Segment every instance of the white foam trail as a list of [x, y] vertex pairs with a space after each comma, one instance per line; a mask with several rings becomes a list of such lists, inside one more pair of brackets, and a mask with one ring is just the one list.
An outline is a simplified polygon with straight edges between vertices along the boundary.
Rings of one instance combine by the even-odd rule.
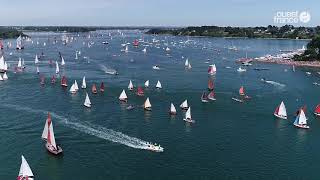
[[276, 86], [284, 87], [287, 85], [283, 84], [282, 84], [278, 82], [272, 81], [267, 81], [269, 80], [265, 81], [265, 82]]
[[[99, 138], [118, 143], [134, 148], [139, 149], [147, 149], [148, 146], [146, 141], [133, 137], [127, 135], [120, 132], [109, 129], [88, 123], [70, 121], [70, 119], [77, 119], [75, 118], [67, 118], [59, 115], [53, 112], [50, 112], [52, 116], [52, 117], [61, 121], [57, 121], [68, 127], [85, 133], [91, 135], [95, 136]], [[22, 107], [17, 105], [5, 104], [1, 104], [1, 106], [18, 110], [19, 111], [25, 111], [37, 114], [41, 113], [42, 114], [46, 114], [49, 112], [47, 111], [41, 110], [37, 110], [26, 107]]]
[[103, 71], [107, 74], [108, 74], [114, 75], [118, 72], [114, 69], [109, 68], [104, 65], [99, 64], [100, 67], [102, 71]]

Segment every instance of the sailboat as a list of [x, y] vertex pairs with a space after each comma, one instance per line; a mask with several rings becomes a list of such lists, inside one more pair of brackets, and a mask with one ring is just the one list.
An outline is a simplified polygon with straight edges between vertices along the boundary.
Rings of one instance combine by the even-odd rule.
[[17, 66], [17, 69], [21, 71], [22, 69], [22, 62], [20, 56], [19, 59]]
[[192, 119], [191, 114], [191, 107], [189, 107], [185, 115], [185, 118], [183, 120], [187, 122], [193, 123], [196, 122]]
[[120, 95], [119, 98], [120, 101], [127, 102], [127, 98], [128, 99], [126, 94], [125, 91], [126, 90], [123, 90]]
[[1, 74], [0, 75], [0, 81], [3, 81], [4, 80]]
[[49, 112], [48, 115], [43, 131], [42, 135], [42, 139], [46, 140], [47, 141], [45, 145], [45, 146], [49, 152], [55, 155], [62, 153], [62, 148], [56, 144], [55, 137], [53, 129], [53, 125], [50, 114]]
[[24, 46], [22, 44], [22, 39], [21, 34], [16, 40], [16, 49], [19, 50], [24, 49]]
[[209, 75], [213, 75], [216, 74], [216, 65], [214, 64], [210, 65], [209, 64], [208, 73]]
[[143, 53], [147, 53], [147, 51], [146, 46], [142, 51]]
[[144, 96], [144, 92], [142, 88], [142, 87], [139, 86], [137, 89], [136, 95], [140, 96]]
[[56, 71], [55, 69], [56, 74], [59, 74], [60, 69], [59, 71], [59, 65], [57, 61], [56, 62]]
[[64, 66], [65, 65], [65, 61], [62, 55], [60, 56], [61, 58], [61, 66]]
[[168, 47], [167, 46], [165, 50], [167, 51], [165, 52], [170, 52], [170, 48]]
[[128, 88], [131, 92], [132, 91], [134, 87], [131, 80], [129, 82]]
[[0, 59], [0, 72], [3, 72], [1, 73], [6, 72], [7, 68], [6, 67], [6, 63], [3, 56], [1, 56]]
[[144, 104], [144, 109], [148, 111], [149, 111], [153, 110], [150, 108], [152, 107], [150, 102], [149, 99], [150, 98], [147, 98]]
[[76, 50], [75, 57], [76, 61], [78, 58], [78, 52]]
[[173, 103], [171, 103], [169, 113], [171, 115], [176, 115], [177, 113], [176, 109]]
[[55, 84], [56, 80], [55, 76], [53, 75], [51, 79], [51, 84]]
[[85, 99], [84, 106], [85, 106], [89, 108], [91, 107], [91, 102], [89, 98], [88, 93], [86, 93], [86, 98]]
[[162, 86], [159, 80], [158, 79], [156, 86], [157, 89], [162, 89]]
[[183, 110], [187, 110], [189, 108], [187, 100], [186, 100], [182, 102], [180, 106]]
[[320, 116], [320, 104], [318, 104], [315, 109], [314, 113], [316, 116]]
[[8, 77], [6, 72], [4, 72], [3, 76], [3, 80], [8, 80]]
[[37, 53], [35, 59], [35, 64], [38, 64], [39, 63], [39, 59], [37, 55]]
[[149, 87], [149, 80], [145, 81], [144, 85], [146, 89], [147, 88]]
[[105, 87], [103, 82], [101, 82], [100, 88], [100, 92], [104, 93], [103, 92], [105, 91]]
[[126, 46], [125, 49], [125, 53], [128, 53], [129, 49], [128, 51], [128, 46]]
[[287, 115], [286, 108], [283, 102], [283, 100], [278, 107], [276, 109], [274, 113], [274, 117], [275, 116], [282, 119], [287, 119]]
[[61, 80], [61, 86], [65, 87], [69, 86], [67, 84], [67, 80], [65, 76], [63, 76]]
[[21, 163], [19, 173], [17, 177], [17, 180], [34, 180], [34, 176], [32, 171], [24, 156], [22, 154], [21, 159]]
[[295, 124], [293, 125], [299, 128], [307, 129], [311, 128], [307, 125], [307, 119], [305, 115], [305, 113], [303, 109], [300, 109], [300, 113], [299, 114], [296, 118], [296, 119], [293, 124]]
[[77, 81], [76, 80], [74, 81], [75, 89], [77, 92], [79, 89]]
[[209, 102], [208, 96], [206, 92], [203, 92], [201, 97], [201, 101], [205, 103]]
[[192, 67], [190, 61], [187, 67], [187, 69], [191, 69]]
[[81, 87], [82, 89], [86, 89], [86, 82], [85, 77], [84, 75], [82, 82], [82, 86]]
[[69, 91], [73, 94], [75, 94], [77, 92], [76, 87], [74, 82], [72, 85], [73, 86], [71, 86]]
[[136, 38], [133, 42], [133, 46], [136, 47], [138, 47], [139, 46], [139, 42]]
[[208, 81], [208, 89], [209, 91], [213, 91], [214, 89], [214, 83], [210, 78]]
[[37, 65], [36, 70], [37, 74], [40, 74], [40, 71], [38, 66]]
[[216, 100], [215, 97], [214, 91], [211, 91], [208, 95], [208, 99], [214, 101]]
[[91, 88], [93, 94], [97, 94], [97, 90], [95, 82], [92, 86], [92, 90]]

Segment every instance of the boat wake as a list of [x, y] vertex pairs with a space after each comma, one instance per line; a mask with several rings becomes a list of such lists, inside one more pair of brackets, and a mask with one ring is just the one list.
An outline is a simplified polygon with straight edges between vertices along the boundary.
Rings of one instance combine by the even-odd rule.
[[263, 82], [276, 86], [283, 87], [287, 86], [284, 84], [282, 84], [278, 82], [268, 80], [264, 80], [262, 79]]
[[[74, 117], [66, 118], [68, 117], [61, 116], [53, 112], [50, 112], [52, 117], [53, 117], [58, 120], [57, 122], [64, 125], [65, 126], [84, 133], [103, 139], [109, 141], [122, 144], [132, 148], [139, 149], [143, 149], [147, 150], [148, 148], [148, 142], [140, 139], [138, 138], [132, 137], [117, 131], [88, 123], [82, 122], [75, 122], [79, 120], [78, 119]], [[1, 106], [14, 109], [20, 111], [25, 111], [30, 113], [39, 114], [43, 114], [47, 115], [48, 111], [40, 110], [36, 110], [31, 108], [18, 106], [18, 105], [5, 104], [1, 104], [0, 106]]]
[[100, 65], [102, 64], [98, 65], [100, 66], [101, 70], [105, 72], [107, 74], [115, 75], [119, 73], [114, 69], [109, 68], [104, 65]]

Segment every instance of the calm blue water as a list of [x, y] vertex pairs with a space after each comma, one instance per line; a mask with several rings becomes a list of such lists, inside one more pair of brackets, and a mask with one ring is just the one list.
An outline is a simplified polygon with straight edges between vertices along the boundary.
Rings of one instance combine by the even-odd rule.
[[[26, 42], [24, 51], [18, 52], [13, 49], [4, 49], [5, 58], [13, 68], [18, 61], [18, 57], [24, 58], [27, 66], [25, 73], [8, 72], [9, 80], [0, 83], [1, 110], [0, 125], [0, 179], [14, 179], [18, 173], [22, 154], [26, 157], [37, 179], [55, 180], [78, 179], [165, 179], [169, 177], [178, 179], [317, 179], [320, 143], [320, 121], [312, 115], [313, 109], [320, 99], [319, 88], [311, 83], [320, 81], [317, 69], [297, 68], [294, 73], [288, 65], [256, 64], [248, 68], [247, 72], [239, 74], [236, 69], [240, 66], [234, 62], [237, 58], [244, 57], [246, 52], [252, 57], [278, 53], [280, 49], [284, 50], [301, 48], [308, 41], [247, 39], [201, 38], [189, 38], [185, 37], [157, 36], [146, 35], [137, 31], [123, 31], [126, 36], [120, 36], [116, 31], [91, 32], [91, 39], [86, 38], [88, 34], [68, 34], [77, 38], [67, 46], [52, 43], [55, 36], [60, 40], [62, 35], [57, 33], [31, 33], [34, 43]], [[106, 87], [105, 93], [94, 95], [87, 89], [93, 105], [92, 109], [85, 109], [82, 105], [85, 98], [85, 91], [81, 90], [75, 95], [71, 95], [67, 90], [62, 89], [59, 83], [51, 86], [49, 78], [55, 73], [55, 68], [48, 65], [48, 59], [59, 60], [58, 51], [62, 53], [66, 62], [65, 68], [61, 68], [61, 73], [67, 76], [69, 84], [76, 79], [80, 85], [84, 74], [90, 89], [92, 84], [104, 82]], [[130, 78], [136, 87], [149, 78], [152, 88], [145, 91], [145, 97], [138, 97], [132, 92], [127, 92], [130, 104], [140, 107], [148, 96], [153, 107], [152, 112], [144, 112], [142, 108], [138, 107], [131, 111], [126, 110], [126, 105], [118, 102], [118, 97], [122, 90], [127, 88]], [[48, 110], [52, 113], [56, 138], [64, 150], [63, 156], [55, 157], [48, 154], [40, 137]], [[208, 78], [206, 61], [217, 64], [218, 73], [215, 77], [216, 95], [217, 101], [204, 104], [200, 102], [200, 96], [207, 87]], [[171, 101], [178, 107], [184, 99], [188, 99], [196, 123], [190, 125], [183, 122], [184, 113], [179, 109], [176, 117], [170, 117], [167, 112]], [[304, 104], [308, 106], [309, 130], [296, 129], [293, 125], [295, 111]], [[153, 44], [147, 47], [147, 54], [142, 53], [142, 44], [137, 48], [133, 48], [130, 44], [128, 53], [121, 52], [121, 44], [141, 38], [151, 43], [153, 38], [160, 40], [158, 48]], [[275, 108], [282, 100], [285, 102], [289, 116], [288, 120], [277, 120], [272, 115]], [[46, 85], [42, 88], [33, 62], [35, 55], [43, 52], [46, 56], [39, 62], [40, 73], [46, 76]], [[145, 141], [160, 143], [166, 150], [162, 153], [156, 153], [140, 149]], [[245, 86], [247, 93], [252, 99], [242, 104], [234, 102], [231, 98], [236, 96], [241, 85]], [[284, 84], [284, 87], [265, 84], [260, 81], [262, 77]], [[117, 76], [108, 75], [104, 71], [106, 67], [116, 69], [121, 73]], [[185, 57], [190, 59], [192, 70], [184, 70]], [[161, 81], [163, 89], [159, 91], [154, 89], [157, 80]], [[231, 51], [226, 48], [233, 44], [239, 48], [238, 52]], [[254, 71], [255, 67], [271, 68], [269, 71]], [[79, 60], [74, 59], [76, 50], [82, 51]], [[169, 57], [163, 49], [168, 46], [172, 50]], [[162, 70], [156, 71], [151, 67], [158, 64]], [[86, 45], [89, 41], [95, 42], [90, 49]], [[110, 41], [109, 46], [101, 43], [105, 40]], [[312, 72], [311, 76], [305, 75], [306, 71]], [[106, 36], [111, 32], [113, 38]], [[45, 41], [47, 46], [42, 46]]]

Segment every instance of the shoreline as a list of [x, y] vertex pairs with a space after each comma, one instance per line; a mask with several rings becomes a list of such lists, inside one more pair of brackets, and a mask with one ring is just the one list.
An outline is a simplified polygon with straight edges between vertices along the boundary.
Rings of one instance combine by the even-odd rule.
[[266, 63], [278, 64], [295, 66], [306, 67], [311, 67], [320, 68], [320, 61], [302, 61], [286, 60], [282, 60], [276, 59], [278, 60], [274, 59], [268, 60], [254, 59], [253, 62]]

